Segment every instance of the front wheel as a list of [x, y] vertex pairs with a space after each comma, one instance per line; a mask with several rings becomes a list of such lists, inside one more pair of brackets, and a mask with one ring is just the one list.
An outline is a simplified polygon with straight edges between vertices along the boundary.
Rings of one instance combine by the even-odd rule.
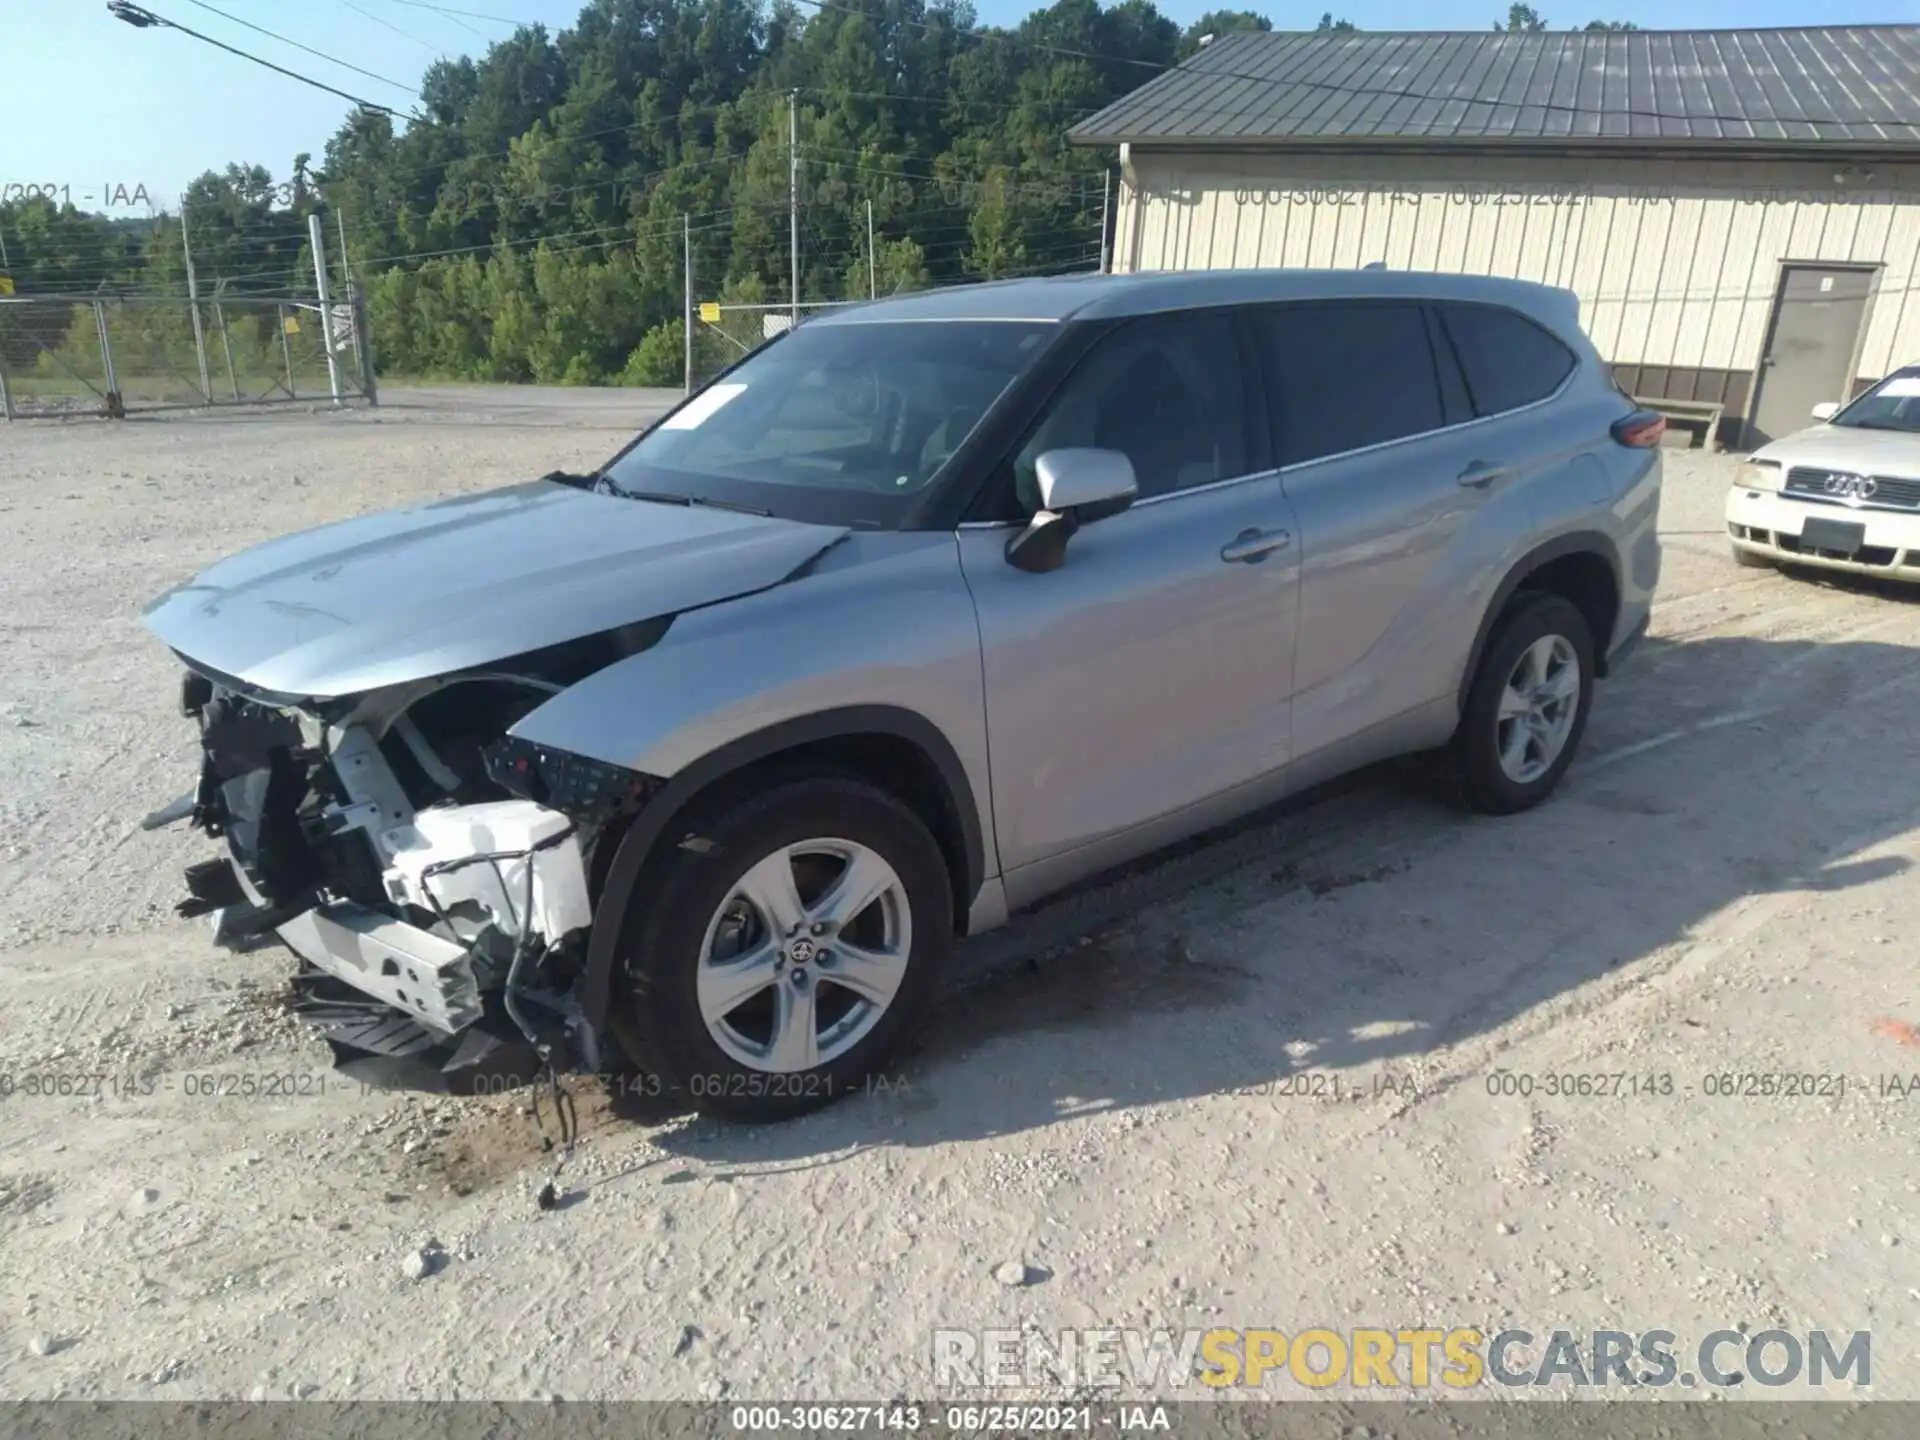
[[1454, 788], [1466, 806], [1486, 814], [1513, 814], [1536, 806], [1551, 794], [1574, 757], [1590, 711], [1594, 671], [1593, 642], [1585, 617], [1570, 601], [1556, 595], [1534, 594], [1519, 597], [1507, 611], [1489, 643], [1474, 678], [1451, 753]]
[[1751, 569], [1774, 569], [1773, 563], [1763, 556], [1734, 545], [1730, 550], [1737, 567]]
[[664, 872], [635, 899], [645, 912], [627, 931], [634, 941], [625, 961], [629, 1018], [639, 1053], [634, 1057], [704, 1113], [751, 1122], [798, 1115], [870, 1085], [878, 1071], [919, 1026], [953, 942], [951, 885], [942, 853], [922, 822], [895, 798], [857, 779], [830, 777], [792, 781], [696, 818], [691, 827], [703, 844], [677, 848]]

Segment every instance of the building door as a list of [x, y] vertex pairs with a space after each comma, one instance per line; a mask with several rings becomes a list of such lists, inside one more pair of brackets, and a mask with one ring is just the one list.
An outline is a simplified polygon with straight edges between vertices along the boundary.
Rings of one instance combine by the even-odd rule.
[[1791, 264], [1783, 268], [1757, 379], [1758, 393], [1749, 419], [1750, 443], [1761, 444], [1812, 424], [1811, 407], [1826, 401], [1845, 403], [1852, 395], [1853, 369], [1874, 279], [1871, 269]]

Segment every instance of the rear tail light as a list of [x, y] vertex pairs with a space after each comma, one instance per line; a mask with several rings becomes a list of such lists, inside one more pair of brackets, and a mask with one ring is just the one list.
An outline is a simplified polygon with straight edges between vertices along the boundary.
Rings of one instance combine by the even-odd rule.
[[1613, 439], [1620, 444], [1636, 448], [1651, 448], [1660, 445], [1666, 429], [1666, 419], [1657, 413], [1645, 410], [1637, 410], [1615, 421], [1610, 428]]

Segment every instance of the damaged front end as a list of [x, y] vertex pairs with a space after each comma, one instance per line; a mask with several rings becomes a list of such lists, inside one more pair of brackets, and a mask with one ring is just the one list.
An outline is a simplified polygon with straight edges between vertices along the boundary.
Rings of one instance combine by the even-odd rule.
[[196, 791], [147, 818], [150, 827], [185, 819], [224, 845], [225, 854], [188, 867], [182, 916], [212, 916], [217, 941], [240, 948], [274, 935], [302, 960], [300, 1009], [319, 1026], [344, 1064], [375, 1056], [415, 1071], [429, 1067], [449, 1089], [531, 1078], [542, 1068], [595, 1072], [601, 1065], [599, 1037], [582, 1014], [577, 995], [593, 914], [592, 873], [657, 782], [616, 766], [551, 750], [509, 735], [514, 724], [564, 686], [543, 674], [496, 670], [459, 674], [333, 699], [297, 699], [258, 692], [227, 678], [190, 668], [182, 682], [181, 709], [199, 725], [203, 766]]

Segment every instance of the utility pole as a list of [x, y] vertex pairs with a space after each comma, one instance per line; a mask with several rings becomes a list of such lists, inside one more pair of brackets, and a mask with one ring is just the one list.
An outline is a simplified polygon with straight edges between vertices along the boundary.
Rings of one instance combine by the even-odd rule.
[[799, 317], [800, 257], [799, 249], [798, 198], [799, 161], [797, 143], [797, 89], [789, 93], [790, 151], [790, 329], [797, 328]]
[[309, 231], [321, 316], [320, 331], [327, 364], [332, 402], [336, 407], [340, 404], [341, 394], [340, 379], [332, 332], [333, 315], [330, 300], [329, 279], [321, 220], [318, 211], [309, 212]]
[[365, 299], [351, 270], [343, 210], [336, 207], [335, 212], [340, 248], [341, 280], [349, 314], [362, 395], [372, 407], [378, 405], [377, 389], [371, 345], [367, 330]]
[[867, 220], [867, 234], [869, 254], [870, 299], [877, 298], [877, 264], [875, 250], [873, 214], [873, 207], [870, 199], [866, 202]]
[[690, 232], [690, 214], [683, 214], [683, 254], [684, 272], [683, 287], [684, 393], [691, 396], [693, 384], [693, 326], [694, 322], [693, 271]]
[[183, 197], [180, 208], [180, 219], [191, 315], [200, 380], [200, 387], [204, 403], [211, 405], [211, 379], [204, 330], [200, 311], [196, 272], [191, 248], [187, 214], [187, 205]]

